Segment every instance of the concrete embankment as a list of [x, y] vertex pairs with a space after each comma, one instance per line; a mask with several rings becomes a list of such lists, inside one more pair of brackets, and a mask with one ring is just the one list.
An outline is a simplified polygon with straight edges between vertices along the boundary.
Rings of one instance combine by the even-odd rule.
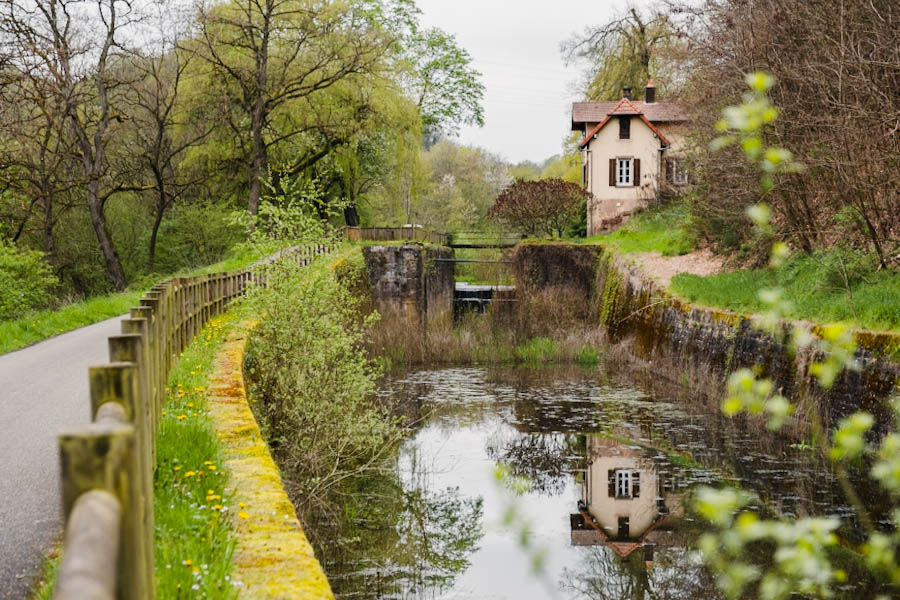
[[237, 542], [234, 557], [233, 579], [242, 582], [240, 598], [267, 598], [317, 600], [335, 600], [328, 581], [301, 527], [293, 506], [283, 486], [279, 471], [270, 454], [249, 405], [243, 374], [243, 358], [248, 326], [243, 326], [236, 329], [217, 354], [208, 389], [208, 404], [215, 431], [221, 443], [226, 464], [231, 472], [231, 492], [238, 509], [232, 516], [235, 522]]
[[[675, 372], [667, 374], [676, 377], [681, 370], [702, 370], [715, 374], [720, 382], [738, 367], [757, 367], [764, 376], [773, 378], [786, 396], [795, 399], [803, 397], [815, 398], [826, 426], [856, 410], [867, 410], [875, 414], [881, 428], [892, 422], [892, 413], [886, 400], [896, 388], [900, 370], [896, 357], [900, 351], [900, 334], [859, 330], [854, 332], [858, 347], [856, 354], [859, 370], [843, 372], [831, 390], [822, 390], [810, 373], [809, 366], [821, 357], [808, 348], [795, 353], [788, 342], [793, 326], [800, 325], [815, 334], [821, 331], [821, 325], [801, 322], [783, 322], [781, 335], [772, 336], [754, 327], [755, 316], [694, 305], [672, 296], [655, 284], [624, 258], [603, 247], [561, 244], [521, 244], [514, 254], [514, 266], [523, 291], [568, 285], [586, 293], [591, 304], [591, 319], [606, 330], [610, 343], [626, 343], [635, 358], [658, 365], [671, 365]], [[661, 367], [659, 375], [667, 375]]]

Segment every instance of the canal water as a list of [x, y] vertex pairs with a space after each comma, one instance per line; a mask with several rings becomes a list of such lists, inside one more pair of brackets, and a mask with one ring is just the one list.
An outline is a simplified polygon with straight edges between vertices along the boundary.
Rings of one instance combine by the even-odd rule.
[[[693, 515], [687, 499], [696, 484], [734, 484], [757, 494], [761, 511], [788, 516], [837, 515], [847, 520], [846, 535], [853, 538], [852, 511], [846, 506], [828, 469], [802, 439], [778, 438], [743, 420], [728, 419], [686, 390], [652, 395], [633, 382], [591, 369], [571, 368], [445, 368], [420, 370], [386, 378], [379, 393], [401, 404], [414, 431], [397, 451], [390, 470], [355, 481], [338, 502], [342, 510], [313, 520], [310, 535], [338, 598], [393, 599], [419, 598], [464, 599], [553, 599], [718, 598], [714, 583], [691, 544], [705, 525]], [[842, 592], [859, 597], [858, 583], [850, 580]]]

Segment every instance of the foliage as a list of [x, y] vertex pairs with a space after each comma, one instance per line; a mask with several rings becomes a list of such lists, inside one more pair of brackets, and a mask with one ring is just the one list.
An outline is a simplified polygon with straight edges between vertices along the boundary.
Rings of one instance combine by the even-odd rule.
[[685, 254], [695, 250], [697, 241], [692, 233], [692, 216], [687, 204], [674, 202], [664, 206], [652, 208], [638, 213], [631, 218], [621, 227], [612, 233], [600, 235], [590, 238], [590, 241], [600, 241], [613, 247], [620, 252], [626, 253], [639, 252], [658, 252], [664, 256], [676, 256]]
[[[900, 205], [896, 191], [900, 185], [900, 143], [894, 126], [900, 110], [900, 97], [892, 92], [900, 87], [896, 35], [900, 17], [892, 0], [837, 3], [832, 11], [802, 0], [763, 0], [749, 9], [743, 0], [712, 0], [695, 3], [679, 2], [673, 16], [691, 46], [691, 69], [682, 91], [694, 118], [694, 153], [692, 171], [702, 183], [694, 209], [706, 237], [733, 248], [753, 241], [753, 230], [743, 216], [745, 209], [763, 199], [772, 209], [771, 228], [777, 237], [806, 252], [842, 243], [875, 253], [883, 269], [896, 264], [898, 246], [896, 233], [900, 219]], [[778, 107], [779, 118], [762, 135], [762, 141], [770, 140], [793, 151], [806, 170], [780, 178], [771, 190], [759, 189], [758, 159], [745, 160], [740, 150], [706, 153], [707, 144], [722, 133], [714, 124], [722, 106], [739, 103], [744, 73], [763, 68], [774, 77], [770, 92]], [[725, 118], [744, 120], [743, 109], [735, 108]], [[759, 244], [760, 255], [764, 257], [767, 244]]]
[[369, 321], [361, 318], [358, 310], [360, 301], [338, 282], [323, 259], [302, 270], [285, 265], [270, 287], [252, 294], [249, 303], [262, 318], [247, 344], [246, 365], [251, 384], [251, 394], [257, 416], [277, 461], [292, 477], [288, 484], [289, 491], [299, 506], [321, 502], [328, 492], [350, 476], [380, 469], [385, 457], [399, 435], [396, 424], [373, 400], [377, 368], [360, 347]]
[[876, 269], [877, 261], [873, 256], [838, 247], [833, 249], [794, 255], [780, 268], [745, 269], [702, 277], [683, 273], [672, 278], [671, 288], [674, 293], [692, 302], [747, 313], [758, 313], [766, 307], [758, 294], [763, 290], [776, 287], [782, 290], [784, 300], [790, 304], [785, 313], [789, 318], [819, 321], [849, 321], [863, 328], [900, 330], [900, 315], [896, 309], [896, 299], [900, 293], [900, 273]]
[[15, 319], [33, 310], [47, 306], [52, 300], [52, 293], [59, 282], [52, 272], [51, 268], [44, 260], [42, 252], [22, 249], [0, 238], [0, 290], [0, 321]]
[[646, 84], [652, 76], [657, 85], [667, 87], [676, 76], [673, 60], [673, 51], [677, 46], [678, 36], [675, 28], [668, 15], [661, 11], [645, 13], [632, 6], [623, 14], [602, 25], [587, 27], [582, 35], [573, 38], [562, 45], [562, 50], [568, 61], [584, 61], [589, 63], [585, 93], [589, 100], [602, 101], [621, 97], [623, 87], [630, 87], [635, 93], [635, 98], [641, 98]]
[[559, 179], [543, 179], [536, 181], [518, 181], [507, 187], [497, 198], [489, 213], [491, 218], [519, 229], [530, 235], [554, 235], [561, 236], [590, 194], [579, 186]]
[[518, 360], [527, 363], [542, 363], [554, 360], [557, 352], [557, 343], [553, 340], [547, 337], [537, 337], [531, 339], [515, 348], [515, 355]]
[[217, 598], [236, 598], [238, 583], [230, 578], [235, 543], [228, 511], [239, 512], [239, 507], [232, 504], [226, 489], [230, 475], [222, 460], [219, 444], [208, 414], [206, 385], [214, 357], [226, 335], [234, 325], [235, 312], [212, 319], [180, 357], [169, 379], [157, 437], [157, 463], [154, 488], [155, 550], [157, 593], [160, 598], [196, 597]]
[[416, 27], [403, 41], [404, 55], [409, 63], [406, 86], [421, 113], [426, 132], [432, 134], [442, 133], [451, 135], [457, 132], [460, 124], [484, 126], [484, 119], [481, 104], [484, 92], [484, 86], [479, 79], [481, 74], [471, 67], [471, 58], [466, 50], [458, 46], [453, 36], [437, 28], [421, 30]]
[[500, 158], [481, 149], [462, 146], [452, 141], [442, 140], [428, 150], [424, 158], [430, 170], [430, 175], [423, 199], [411, 207], [411, 221], [439, 231], [462, 231], [485, 228], [488, 212], [496, 197], [512, 180], [505, 162]]
[[[719, 586], [729, 599], [752, 595], [768, 600], [782, 600], [798, 595], [825, 598], [833, 596], [833, 588], [847, 579], [847, 573], [832, 564], [830, 552], [839, 546], [836, 532], [841, 524], [837, 517], [816, 517], [765, 519], [747, 507], [752, 498], [734, 489], [700, 488], [693, 505], [715, 528], [700, 538], [699, 545], [707, 563], [717, 575]], [[900, 488], [900, 434], [892, 430], [878, 443], [867, 436], [876, 422], [870, 413], [859, 411], [840, 421], [830, 440], [816, 405], [807, 408], [813, 437], [819, 451], [830, 463], [867, 541], [855, 550], [864, 566], [884, 587], [900, 585], [900, 568], [895, 551], [900, 544], [900, 511], [895, 510]], [[741, 106], [727, 108], [724, 129], [730, 132], [717, 146], [738, 143], [749, 161], [758, 162], [762, 171], [761, 187], [770, 189], [775, 186], [774, 173], [797, 171], [788, 151], [777, 147], [764, 147], [761, 141], [765, 125], [776, 118], [762, 97], [772, 84], [771, 77], [757, 72], [746, 79], [754, 91]], [[794, 327], [790, 342], [795, 350], [810, 349], [815, 357], [808, 371], [826, 391], [846, 372], [860, 369], [855, 359], [856, 344], [852, 334], [844, 324], [824, 326], [818, 338], [801, 326]], [[758, 379], [751, 369], [738, 369], [728, 379], [728, 395], [721, 408], [729, 417], [743, 412], [767, 416], [769, 429], [779, 430], [796, 409], [768, 379]], [[848, 474], [864, 453], [869, 454], [870, 474], [890, 497], [895, 508], [887, 532], [875, 527], [873, 518], [862, 504]], [[760, 290], [759, 298], [767, 307], [756, 326], [777, 337], [789, 307], [781, 288]], [[770, 232], [771, 209], [764, 205], [755, 205], [746, 212], [760, 232]], [[785, 243], [774, 243], [769, 254], [772, 267], [782, 267], [789, 253]], [[769, 566], [760, 566], [751, 557], [749, 548], [770, 547], [772, 560]], [[900, 416], [900, 404], [895, 403], [894, 426]]]

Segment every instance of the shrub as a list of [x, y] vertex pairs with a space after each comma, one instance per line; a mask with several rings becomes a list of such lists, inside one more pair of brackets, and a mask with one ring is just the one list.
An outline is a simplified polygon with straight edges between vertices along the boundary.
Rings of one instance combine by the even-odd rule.
[[246, 361], [254, 408], [278, 462], [285, 471], [289, 491], [299, 507], [314, 502], [350, 475], [379, 467], [385, 452], [398, 437], [396, 422], [374, 401], [377, 367], [366, 355], [361, 346], [368, 321], [360, 317], [359, 300], [342, 285], [321, 259], [306, 270], [284, 265], [269, 289], [256, 291], [250, 298], [251, 305], [262, 319], [249, 340]]
[[0, 311], [0, 320], [8, 320], [17, 318], [33, 310], [48, 306], [53, 299], [52, 291], [57, 287], [59, 282], [49, 266], [43, 259], [43, 253], [38, 251], [22, 249], [0, 238]]

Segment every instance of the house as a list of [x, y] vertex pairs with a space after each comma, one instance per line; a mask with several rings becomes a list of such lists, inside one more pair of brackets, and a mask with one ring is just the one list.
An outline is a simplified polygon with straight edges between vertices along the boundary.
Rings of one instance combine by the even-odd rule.
[[623, 90], [623, 98], [617, 101], [574, 103], [572, 111], [572, 130], [582, 132], [583, 138], [580, 144], [583, 156], [583, 185], [594, 197], [587, 208], [587, 234], [593, 235], [610, 229], [631, 215], [634, 210], [658, 199], [664, 185], [682, 185], [688, 183], [681, 153], [687, 119], [685, 111], [675, 102], [656, 102], [655, 86], [648, 81], [644, 101], [632, 100], [630, 87]]
[[587, 460], [578, 512], [571, 515], [571, 542], [576, 546], [599, 545], [607, 546], [623, 558], [638, 550], [642, 550], [645, 560], [652, 560], [653, 548], [686, 545], [676, 526], [683, 515], [683, 487], [677, 478], [670, 462], [644, 449], [618, 441], [623, 438], [589, 435], [586, 442]]

